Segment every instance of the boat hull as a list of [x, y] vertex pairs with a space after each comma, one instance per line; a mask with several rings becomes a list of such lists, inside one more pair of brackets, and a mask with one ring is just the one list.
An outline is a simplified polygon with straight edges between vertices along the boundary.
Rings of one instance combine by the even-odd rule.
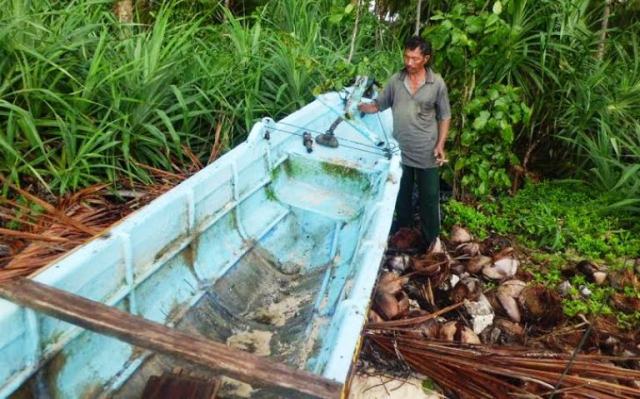
[[[380, 136], [390, 129], [390, 114], [341, 123], [335, 132], [342, 144], [337, 149], [315, 146], [310, 154], [302, 143], [303, 132], [326, 130], [340, 111], [341, 98], [333, 92], [277, 123], [266, 119], [254, 126], [247, 141], [158, 199], [30, 278], [185, 331], [189, 331], [344, 383], [358, 345], [391, 221], [401, 170], [398, 156], [372, 147], [361, 130], [375, 131]], [[71, 398], [100, 397], [133, 397], [141, 393], [148, 376], [178, 366], [206, 376], [207, 370], [198, 370], [177, 360], [151, 354], [116, 339], [93, 333], [0, 299], [0, 330], [10, 332], [0, 338], [0, 396]], [[269, 395], [267, 391], [255, 391], [252, 396]]]

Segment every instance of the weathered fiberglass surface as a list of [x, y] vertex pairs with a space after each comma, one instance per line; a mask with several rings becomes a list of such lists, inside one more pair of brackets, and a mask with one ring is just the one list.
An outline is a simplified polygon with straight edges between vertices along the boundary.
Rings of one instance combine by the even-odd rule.
[[[368, 128], [382, 137], [381, 123], [390, 132], [390, 115], [367, 116], [360, 122], [342, 122], [335, 131], [343, 145], [336, 149], [316, 146], [309, 154], [301, 144], [303, 131], [324, 132], [334, 120], [341, 103], [337, 93], [329, 94], [277, 123], [266, 118], [255, 126], [246, 142], [113, 228], [31, 278], [116, 307], [148, 319], [189, 331], [344, 383], [356, 349], [388, 233], [400, 176], [398, 155], [388, 158], [360, 133]], [[117, 340], [83, 330], [0, 299], [0, 397], [37, 398], [139, 397], [149, 376], [178, 368], [189, 374], [209, 376], [209, 372], [165, 356], [155, 355]], [[279, 396], [277, 391], [255, 390], [230, 382], [223, 387], [222, 397], [248, 396], [265, 397]]]

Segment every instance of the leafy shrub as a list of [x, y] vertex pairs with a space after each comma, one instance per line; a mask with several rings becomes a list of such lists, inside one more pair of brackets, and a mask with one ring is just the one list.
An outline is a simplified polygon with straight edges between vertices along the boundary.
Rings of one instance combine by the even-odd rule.
[[505, 234], [516, 236], [525, 244], [551, 251], [573, 251], [579, 256], [604, 259], [629, 256], [633, 257], [640, 253], [640, 239], [638, 232], [639, 225], [628, 221], [625, 217], [603, 216], [597, 211], [610, 201], [604, 196], [595, 196], [586, 190], [585, 186], [575, 183], [546, 182], [539, 184], [530, 184], [512, 197], [501, 197], [494, 202], [479, 203], [474, 206], [452, 201], [445, 205], [445, 227], [456, 223], [465, 225], [475, 234], [481, 238], [490, 233]]
[[442, 71], [450, 88], [455, 118], [451, 130], [453, 169], [445, 172], [445, 178], [454, 183], [454, 193], [457, 199], [469, 194], [478, 197], [507, 192], [511, 185], [509, 167], [520, 163], [513, 151], [514, 144], [518, 130], [530, 123], [531, 111], [521, 95], [522, 90], [501, 73], [506, 70], [518, 70], [518, 65], [499, 65], [510, 57], [504, 57], [509, 51], [512, 29], [500, 15], [502, 11], [501, 4], [489, 11], [481, 2], [457, 3], [449, 12], [438, 11], [431, 19], [435, 23], [425, 30], [425, 35], [432, 40], [436, 52], [435, 63], [437, 69]]
[[482, 197], [492, 193], [503, 193], [508, 191], [512, 184], [508, 171], [511, 166], [518, 165], [519, 161], [512, 149], [515, 137], [514, 133], [516, 125], [529, 122], [531, 112], [528, 106], [522, 101], [518, 91], [515, 87], [496, 84], [485, 90], [477, 90], [471, 100], [463, 108], [462, 119], [469, 122], [462, 126], [460, 132], [452, 131], [451, 139], [456, 143], [451, 152], [451, 157], [453, 161], [453, 178], [459, 181], [461, 194], [470, 192], [477, 197]]

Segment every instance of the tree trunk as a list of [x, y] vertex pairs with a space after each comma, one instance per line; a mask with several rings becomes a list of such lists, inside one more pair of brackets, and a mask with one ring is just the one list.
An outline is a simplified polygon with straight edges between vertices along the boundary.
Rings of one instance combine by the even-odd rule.
[[350, 50], [348, 58], [348, 63], [351, 63], [351, 61], [355, 51], [355, 44], [357, 36], [359, 21], [360, 16], [361, 0], [357, 0], [356, 7], [356, 17], [351, 41]]
[[420, 35], [421, 15], [422, 0], [418, 0], [416, 14], [416, 20], [415, 35], [418, 36]]
[[602, 17], [600, 33], [599, 34], [599, 41], [597, 53], [596, 58], [601, 61], [604, 57], [606, 37], [607, 33], [608, 26], [608, 22], [611, 10], [611, 0], [604, 0], [605, 5], [604, 6], [603, 17]]
[[133, 23], [133, 16], [134, 12], [133, 5], [133, 0], [120, 0], [115, 2], [114, 7], [114, 13], [120, 23]]
[[[231, 8], [230, 10], [231, 4], [231, 0], [224, 0], [224, 8], [230, 12], [231, 12]], [[222, 18], [223, 22], [226, 21], [226, 14], [223, 13]]]

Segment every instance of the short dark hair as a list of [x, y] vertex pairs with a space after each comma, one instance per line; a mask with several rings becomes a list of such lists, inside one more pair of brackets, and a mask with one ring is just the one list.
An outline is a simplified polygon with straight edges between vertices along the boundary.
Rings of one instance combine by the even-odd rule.
[[432, 55], [432, 46], [430, 42], [426, 40], [419, 36], [413, 36], [405, 41], [404, 46], [404, 50], [416, 50], [418, 47], [423, 55]]

